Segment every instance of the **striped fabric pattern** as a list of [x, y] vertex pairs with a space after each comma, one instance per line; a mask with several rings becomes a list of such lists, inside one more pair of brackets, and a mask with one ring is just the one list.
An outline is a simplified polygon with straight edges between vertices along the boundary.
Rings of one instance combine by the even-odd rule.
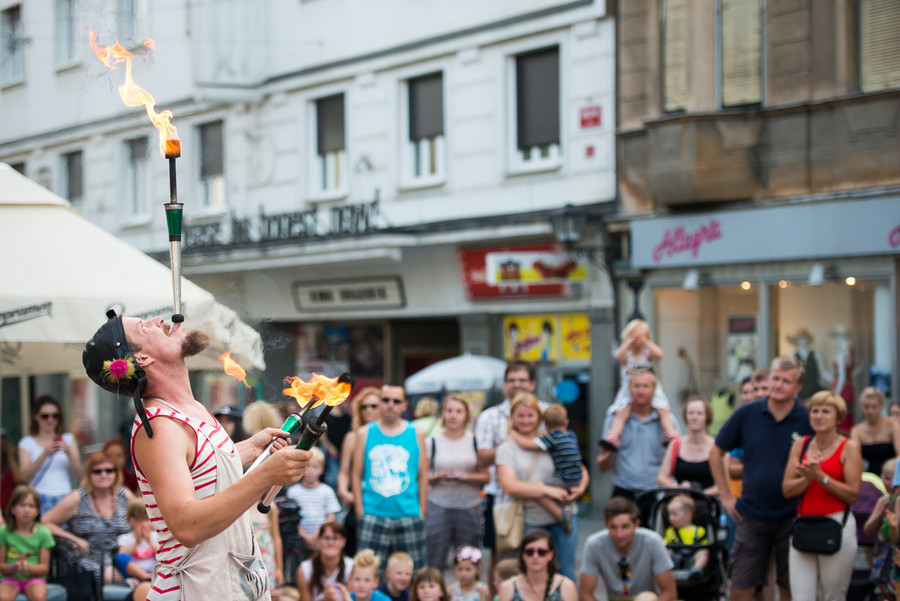
[[[199, 500], [215, 494], [217, 476], [217, 464], [213, 444], [228, 454], [236, 453], [233, 442], [211, 414], [208, 421], [199, 421], [172, 409], [151, 407], [146, 410], [149, 419], [161, 417], [180, 421], [189, 426], [195, 432], [197, 443], [194, 461], [190, 468], [195, 494], [195, 499]], [[161, 514], [155, 497], [136, 459], [134, 461], [138, 481], [150, 521], [157, 533], [160, 546], [157, 552], [157, 558], [161, 569], [157, 571], [152, 588], [147, 597], [148, 601], [176, 601], [181, 599], [180, 585], [162, 566], [176, 564], [189, 550], [173, 537]], [[143, 426], [137, 416], [133, 422], [132, 437]], [[171, 586], [165, 583], [172, 578]]]

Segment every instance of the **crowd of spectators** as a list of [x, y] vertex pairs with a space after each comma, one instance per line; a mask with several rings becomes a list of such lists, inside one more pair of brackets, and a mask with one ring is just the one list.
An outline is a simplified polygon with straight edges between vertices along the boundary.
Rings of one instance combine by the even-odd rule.
[[[576, 601], [631, 599], [648, 592], [660, 600], [691, 599], [690, 586], [721, 569], [720, 585], [739, 601], [777, 589], [781, 599], [846, 599], [862, 532], [878, 543], [866, 553], [880, 596], [894, 600], [894, 548], [899, 543], [896, 459], [900, 446], [900, 422], [887, 412], [883, 393], [867, 387], [858, 399], [863, 420], [846, 435], [841, 431], [849, 409], [841, 395], [825, 390], [800, 399], [805, 370], [796, 357], [781, 356], [743, 382], [732, 413], [712, 435], [713, 405], [700, 395], [686, 398], [675, 420], [652, 365], [663, 355], [640, 324], [630, 329], [617, 353], [623, 366], [623, 389], [607, 415], [596, 465], [601, 472], [611, 472], [613, 489], [603, 513], [604, 530], [589, 535], [576, 564], [579, 536], [578, 503], [591, 484], [578, 440], [569, 428], [565, 407], [538, 400], [534, 365], [513, 360], [504, 372], [503, 401], [475, 415], [465, 397], [453, 393], [429, 400], [414, 415], [402, 386], [367, 387], [355, 392], [334, 434], [315, 453], [303, 478], [278, 497], [267, 515], [251, 508], [253, 526], [268, 568], [273, 599], [311, 601]], [[83, 461], [75, 437], [65, 432], [62, 406], [48, 395], [35, 400], [29, 434], [14, 446], [3, 440], [3, 527], [0, 534], [0, 599], [22, 592], [32, 601], [46, 599], [51, 555], [73, 564], [97, 583], [130, 585], [132, 599], [146, 599], [159, 543], [136, 489], [138, 474], [122, 440], [112, 440]], [[214, 417], [237, 439], [282, 423], [274, 404], [254, 402], [245, 409], [219, 408]], [[832, 519], [840, 531], [838, 550], [805, 548], [793, 533], [797, 517]], [[495, 507], [521, 502], [521, 524], [514, 550], [507, 558], [498, 554]], [[868, 470], [880, 496], [857, 526], [856, 503]], [[723, 518], [712, 525], [698, 519], [712, 515]], [[447, 587], [443, 573], [452, 570], [454, 581]]]

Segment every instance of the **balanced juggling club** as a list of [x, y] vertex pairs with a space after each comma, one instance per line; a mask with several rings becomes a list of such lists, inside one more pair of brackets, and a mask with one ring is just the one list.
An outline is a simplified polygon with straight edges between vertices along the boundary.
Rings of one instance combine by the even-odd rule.
[[[322, 411], [315, 421], [311, 420], [307, 420], [300, 439], [295, 448], [306, 450], [311, 449], [326, 432], [327, 428], [325, 421], [330, 412], [335, 405], [330, 405], [326, 404]], [[282, 487], [280, 486], [273, 486], [269, 490], [262, 498], [258, 504], [257, 509], [264, 514], [269, 512], [271, 503]], [[338, 377], [336, 382], [350, 384], [351, 388], [355, 380], [349, 373], [345, 373]], [[315, 398], [310, 404], [310, 409], [316, 405]]]
[[176, 160], [181, 154], [181, 144], [179, 140], [167, 139], [165, 143], [165, 156], [169, 162], [170, 202], [164, 204], [166, 211], [166, 217], [169, 239], [170, 263], [172, 276], [174, 311], [172, 318], [173, 324], [183, 322], [181, 288], [181, 249], [182, 237], [183, 203], [179, 203], [177, 197]]

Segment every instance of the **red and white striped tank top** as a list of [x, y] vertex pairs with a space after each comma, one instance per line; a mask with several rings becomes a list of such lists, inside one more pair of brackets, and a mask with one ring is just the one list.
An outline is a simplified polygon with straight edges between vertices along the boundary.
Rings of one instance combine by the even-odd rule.
[[[236, 451], [233, 442], [213, 416], [209, 413], [209, 420], [200, 421], [176, 410], [160, 399], [153, 399], [165, 404], [169, 408], [147, 407], [146, 411], [149, 419], [166, 418], [180, 421], [187, 425], [194, 431], [196, 438], [195, 458], [190, 468], [196, 500], [203, 499], [216, 493], [217, 464], [214, 446], [221, 452], [233, 455]], [[140, 419], [136, 416], [133, 422], [132, 433], [132, 455], [139, 485], [151, 523], [157, 533], [160, 546], [156, 554], [158, 563], [162, 565], [173, 565], [183, 558], [188, 549], [181, 544], [171, 533], [162, 516], [155, 497], [134, 455], [133, 442], [134, 436], [142, 426]], [[176, 578], [171, 579], [172, 586], [167, 586], [165, 581], [170, 578], [158, 569], [155, 573], [151, 590], [147, 597], [148, 601], [176, 601], [181, 599], [181, 591]]]

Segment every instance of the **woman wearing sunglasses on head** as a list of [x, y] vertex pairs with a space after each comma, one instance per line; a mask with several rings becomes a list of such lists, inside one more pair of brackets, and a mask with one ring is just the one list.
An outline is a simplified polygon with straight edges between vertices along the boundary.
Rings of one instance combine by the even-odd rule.
[[575, 583], [569, 578], [558, 573], [559, 567], [555, 555], [554, 539], [546, 529], [535, 529], [526, 533], [518, 550], [519, 574], [503, 583], [499, 591], [498, 601], [577, 601], [578, 595]]
[[123, 477], [112, 457], [101, 451], [90, 455], [86, 463], [86, 474], [81, 486], [62, 499], [55, 507], [44, 515], [43, 520], [56, 539], [58, 544], [65, 544], [63, 540], [73, 543], [78, 551], [71, 556], [80, 556], [79, 563], [82, 568], [95, 574], [95, 579], [100, 573], [100, 566], [104, 566], [103, 583], [122, 582], [121, 574], [115, 569], [112, 560], [118, 548], [117, 537], [130, 531], [127, 515], [127, 504], [135, 497], [123, 484]]
[[46, 512], [72, 491], [72, 481], [78, 481], [82, 476], [82, 467], [79, 448], [73, 434], [64, 432], [65, 422], [60, 403], [52, 396], [44, 395], [37, 398], [33, 404], [29, 434], [21, 439], [18, 446], [18, 456], [22, 481], [30, 483], [37, 491], [41, 499], [42, 511]]

